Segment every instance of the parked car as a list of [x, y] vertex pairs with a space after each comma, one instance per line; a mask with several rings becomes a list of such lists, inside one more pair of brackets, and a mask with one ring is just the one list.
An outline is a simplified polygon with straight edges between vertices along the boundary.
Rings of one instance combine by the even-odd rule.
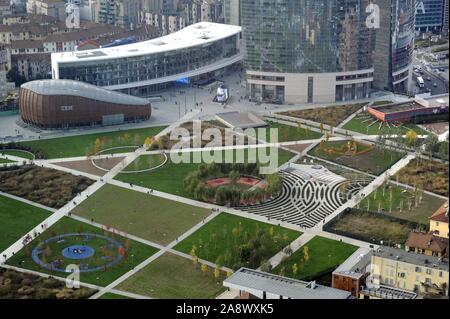
[[437, 83], [433, 83], [433, 87], [437, 87]]
[[427, 77], [427, 81], [431, 81], [431, 77]]

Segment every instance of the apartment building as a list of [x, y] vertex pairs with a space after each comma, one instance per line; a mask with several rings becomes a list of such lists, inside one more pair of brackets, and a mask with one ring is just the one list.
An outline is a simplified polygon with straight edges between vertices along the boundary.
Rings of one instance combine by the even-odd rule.
[[27, 13], [33, 14], [50, 16], [56, 18], [60, 21], [64, 21], [66, 16], [65, 9], [65, 2], [62, 0], [28, 0], [26, 7]]
[[366, 281], [366, 287], [359, 291], [360, 298], [380, 298], [381, 288], [383, 288], [387, 293], [389, 289], [398, 290], [405, 292], [416, 293], [419, 297], [440, 296], [448, 296], [449, 270], [448, 259], [409, 252], [402, 249], [387, 247], [382, 247], [372, 253], [370, 269], [371, 276]]

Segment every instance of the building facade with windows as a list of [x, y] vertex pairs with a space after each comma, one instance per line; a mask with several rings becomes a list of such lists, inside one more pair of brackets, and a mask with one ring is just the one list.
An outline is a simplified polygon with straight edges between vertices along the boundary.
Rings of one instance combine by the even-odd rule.
[[378, 286], [404, 290], [416, 293], [420, 296], [431, 296], [433, 295], [448, 296], [449, 272], [449, 266], [448, 259], [425, 255], [389, 247], [382, 247], [372, 254], [370, 267], [371, 271], [370, 284], [366, 279], [366, 286], [371, 287], [372, 291]]
[[416, 19], [415, 28], [418, 33], [425, 32], [433, 32], [438, 33], [442, 31], [443, 26], [444, 14], [444, 10], [445, 0], [416, 0]]
[[245, 50], [245, 64], [247, 71], [247, 80], [250, 96], [256, 100], [276, 100], [287, 103], [314, 103], [344, 101], [368, 97], [373, 77], [372, 48], [374, 32], [366, 26], [367, 13], [366, 8], [370, 2], [366, 0], [335, 1], [299, 0], [240, 0], [241, 9], [240, 18], [242, 29], [243, 46]]
[[239, 39], [240, 27], [206, 22], [202, 22], [187, 27], [177, 32], [151, 40], [116, 47], [74, 52], [56, 53], [52, 54], [52, 79], [70, 79], [84, 82], [136, 96], [146, 96], [171, 86], [175, 83], [192, 83], [198, 80], [213, 78], [242, 60]]
[[447, 200], [430, 218], [430, 225], [429, 223], [430, 232], [437, 236], [448, 239], [449, 237], [449, 219], [448, 215], [449, 211], [449, 203]]
[[373, 56], [374, 70], [374, 80], [373, 85], [375, 89], [391, 91], [398, 93], [407, 93], [410, 89], [412, 82], [413, 55], [415, 31], [415, 0], [376, 0], [375, 3], [380, 7], [380, 26], [376, 30], [376, 38]]

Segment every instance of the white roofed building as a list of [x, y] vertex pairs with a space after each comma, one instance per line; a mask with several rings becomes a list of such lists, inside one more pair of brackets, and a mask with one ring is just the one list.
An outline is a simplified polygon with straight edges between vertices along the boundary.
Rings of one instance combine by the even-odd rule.
[[202, 22], [189, 26], [177, 32], [155, 39], [116, 47], [52, 54], [52, 79], [70, 79], [85, 82], [112, 90], [116, 90], [132, 95], [145, 96], [169, 86], [174, 82], [192, 83], [198, 80], [212, 78], [242, 60], [239, 39], [240, 27], [229, 25], [206, 22]]

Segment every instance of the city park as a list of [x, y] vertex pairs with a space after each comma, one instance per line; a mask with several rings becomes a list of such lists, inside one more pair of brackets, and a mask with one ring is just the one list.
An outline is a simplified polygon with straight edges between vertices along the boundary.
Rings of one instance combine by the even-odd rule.
[[[189, 128], [189, 123], [179, 123], [166, 127], [154, 127], [22, 142], [3, 145], [0, 151], [0, 246], [2, 262], [13, 270], [33, 271], [63, 279], [77, 267], [82, 283], [92, 288], [91, 298], [213, 298], [233, 295], [220, 284], [222, 280], [242, 266], [299, 279], [327, 282], [332, 271], [360, 248], [383, 243], [402, 244], [411, 229], [425, 229], [429, 216], [448, 198], [448, 153], [437, 151], [444, 146], [418, 124], [398, 124], [386, 130], [362, 112], [363, 103], [346, 106], [330, 106], [317, 110], [268, 114], [264, 118], [268, 128], [278, 128], [279, 145], [265, 145], [268, 136], [249, 136], [232, 150], [217, 147], [217, 151], [234, 153], [242, 147], [247, 155], [250, 146], [278, 150], [279, 168], [274, 174], [260, 174], [262, 162], [250, 163], [173, 163], [167, 134], [179, 124]], [[224, 128], [217, 121], [209, 120], [203, 128]], [[190, 157], [203, 150], [190, 151]], [[9, 293], [3, 288], [0, 295]], [[54, 195], [64, 200], [56, 201]]]

